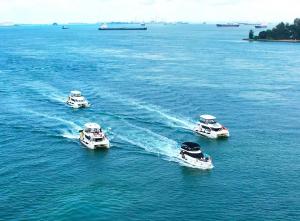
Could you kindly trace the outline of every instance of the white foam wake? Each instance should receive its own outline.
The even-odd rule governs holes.
[[[65,124],[71,126],[71,128],[77,131],[81,129],[81,127],[77,124],[71,121],[55,116],[48,115],[43,113],[36,112],[36,111],[29,110],[26,112],[29,112],[37,116],[43,117],[49,119],[55,120]]]
[[[62,117],[52,116],[47,114],[41,113],[31,110],[26,110],[27,113],[30,113],[36,116],[41,117],[48,119],[57,121],[61,123],[67,128],[63,129],[60,129],[61,133],[60,135],[66,138],[71,139],[79,139],[79,135],[78,131],[82,128],[79,125],[71,121],[61,118]]]
[[[119,130],[115,130],[116,137],[126,142],[138,147],[142,148],[148,152],[166,157],[165,159],[171,160],[177,157],[178,153],[178,143],[175,141],[166,137],[156,133],[146,128],[143,128],[132,124],[126,121],[122,120],[122,122],[126,128]]]
[[[61,103],[65,103],[67,100],[66,96],[60,95],[62,94],[53,93],[49,95],[49,98],[53,100]]]
[[[65,103],[67,99],[66,95],[62,93],[56,88],[48,84],[42,83],[44,82],[34,81],[36,82],[32,82],[29,84],[25,84],[26,86],[31,88],[35,91],[43,96],[48,98],[48,99],[62,103]]]
[[[117,101],[126,105],[134,106],[136,108],[143,109],[149,112],[155,113],[162,118],[169,120],[167,121],[162,121],[164,122],[168,125],[174,127],[179,127],[190,130],[193,130],[195,124],[192,120],[182,117],[177,116],[169,113],[169,111],[162,108],[158,106],[145,103],[135,99],[118,94],[114,92],[106,92],[103,91],[97,95],[103,96],[107,98],[108,97],[112,98],[112,100]]]
[[[151,112],[154,112],[160,115],[160,116],[165,118],[169,120],[170,122],[175,123],[175,125],[173,124],[170,126],[178,126],[182,127],[186,129],[192,130],[194,126],[194,123],[186,119],[178,117],[179,116],[174,116],[167,113],[167,111],[165,111],[158,107],[153,105],[149,105],[137,103],[138,106],[147,110]]]
[[[75,134],[75,133],[70,132],[66,131],[62,131],[61,136],[62,134],[62,137],[70,139],[79,139],[79,137],[80,137],[78,133]]]
[[[116,136],[116,137],[128,143],[143,149],[148,152],[159,156],[164,160],[173,162],[177,163],[181,166],[199,169],[199,167],[188,164],[184,162],[181,158],[179,153],[180,151],[178,147],[180,145],[176,141],[156,133],[146,128],[143,128],[132,124],[124,120],[120,120],[128,127],[127,130],[123,130],[123,134],[120,130]],[[124,131],[128,131],[125,134]]]

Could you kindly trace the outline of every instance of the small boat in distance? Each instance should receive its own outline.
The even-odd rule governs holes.
[[[217,27],[239,27],[240,25],[236,23],[227,23],[223,24],[216,24]]]
[[[62,29],[70,29],[66,26],[62,26]]]
[[[96,123],[87,123],[84,125],[84,129],[79,131],[80,133],[80,137],[79,139],[82,144],[88,148],[93,149],[101,148],[102,147],[106,148],[110,148],[110,143],[108,139],[102,129],[100,125]]]
[[[147,30],[147,27],[145,27],[145,24],[141,24],[141,27],[108,27],[108,25],[107,24],[103,24],[97,29],[100,30]]]
[[[213,138],[214,139],[222,137],[229,137],[229,130],[222,125],[216,121],[216,117],[215,117],[211,115],[201,115],[200,117],[200,121],[194,129],[195,132],[203,136],[205,136],[209,138]]]
[[[71,91],[69,97],[68,95],[68,100],[66,102],[68,105],[74,108],[85,108],[90,106],[89,102],[86,100],[84,96],[82,96],[80,91]]]
[[[185,163],[190,165],[195,168],[207,170],[207,169],[211,169],[215,166],[213,166],[211,157],[201,151],[200,146],[199,144],[191,142],[183,142],[181,146],[180,156],[179,156]]]

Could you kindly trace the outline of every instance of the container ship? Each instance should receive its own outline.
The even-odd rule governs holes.
[[[259,25],[255,25],[255,28],[259,29],[261,28],[265,28],[269,27],[265,24],[257,24]]]
[[[141,26],[139,27],[109,27],[105,24],[103,24],[97,29],[100,30],[147,30],[147,26],[146,28],[145,24],[141,24]]]
[[[217,27],[238,27],[241,25],[234,23],[228,23],[224,24],[216,24]]]

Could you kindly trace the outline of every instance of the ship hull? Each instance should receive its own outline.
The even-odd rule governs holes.
[[[267,26],[260,25],[257,25],[254,27],[258,29],[263,28],[267,28]]]
[[[113,30],[147,30],[147,27],[143,27],[145,28],[98,28],[98,30],[106,31]]]
[[[239,24],[218,24],[215,26],[220,27],[239,27]]]

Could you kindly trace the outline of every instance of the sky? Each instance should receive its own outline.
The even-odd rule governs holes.
[[[200,22],[252,22],[280,22],[278,21],[292,22],[294,18],[300,17],[300,0],[286,0],[282,1],[276,0],[0,0],[0,22],[5,22],[35,24],[51,23],[55,22],[62,23],[90,23],[116,21],[143,21],[145,22],[153,20],[171,22],[177,21]]]

